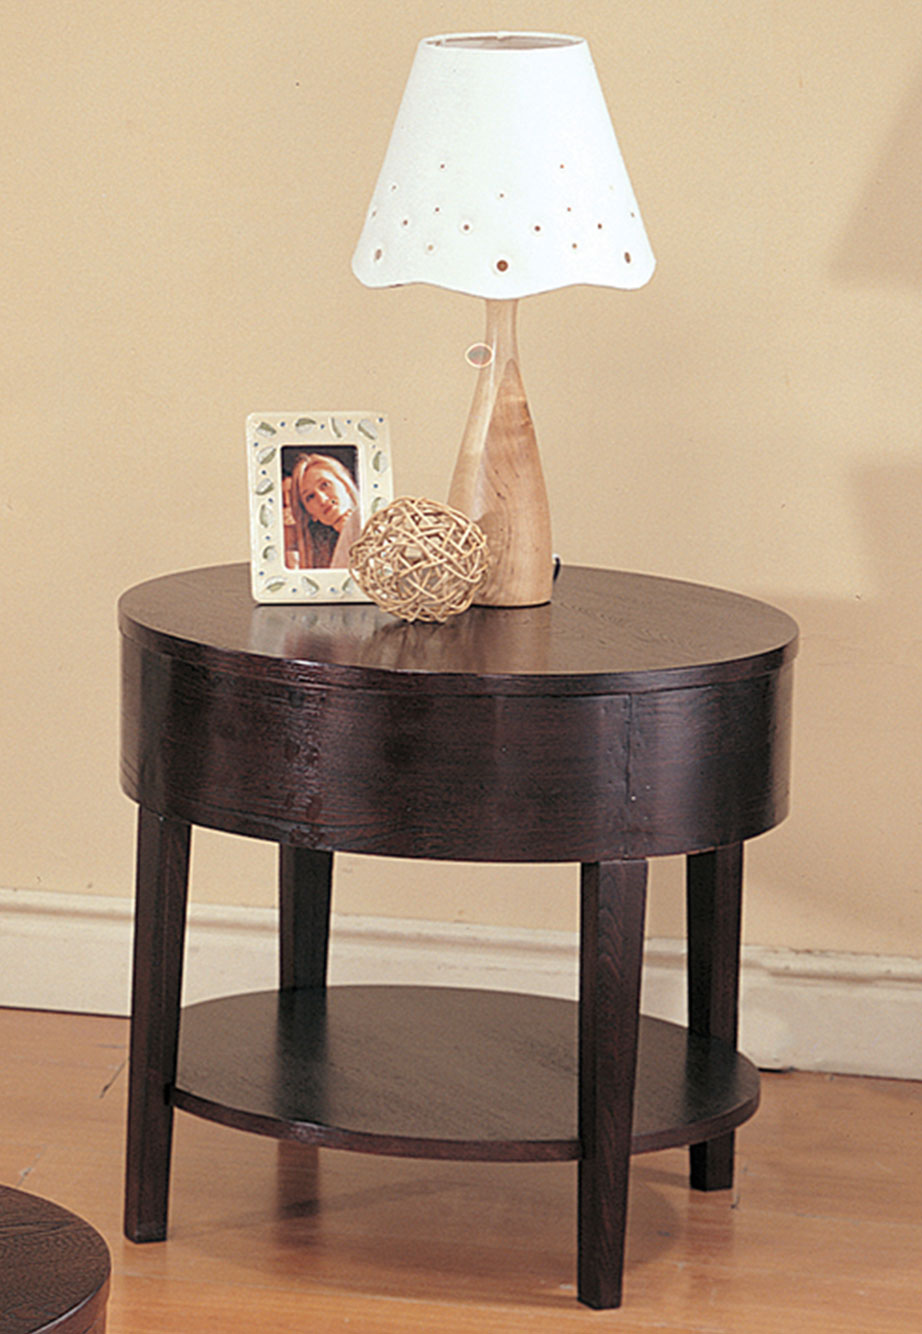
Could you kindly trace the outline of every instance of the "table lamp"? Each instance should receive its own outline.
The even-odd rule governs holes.
[[[371,288],[424,282],[486,299],[486,336],[467,356],[480,370],[447,501],[482,526],[492,554],[491,574],[475,599],[480,605],[529,606],[549,601],[553,574],[549,509],[539,452],[519,367],[515,330],[519,298],[578,283],[633,289],[649,281],[655,264],[586,41],[580,37],[534,33],[435,35],[419,44],[353,263],[354,274]]]

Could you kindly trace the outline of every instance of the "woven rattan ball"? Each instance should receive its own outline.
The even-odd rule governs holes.
[[[490,558],[486,539],[481,529],[465,515],[445,505],[423,498],[400,497],[374,514],[350,549],[350,571],[363,591],[383,609],[403,619],[441,622],[467,609],[488,573]]]

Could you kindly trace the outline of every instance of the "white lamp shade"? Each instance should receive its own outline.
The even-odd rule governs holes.
[[[649,281],[655,264],[586,40],[578,37],[530,33],[449,35],[424,39],[418,47],[369,212],[352,262],[355,274],[366,286],[379,287],[423,282],[486,298],[515,298],[574,284],[593,284],[633,290]]]

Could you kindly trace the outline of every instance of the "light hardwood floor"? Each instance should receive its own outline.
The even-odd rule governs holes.
[[[177,1114],[170,1239],[162,1244],[134,1247],[120,1233],[127,1021],[0,1009],[0,1182],[45,1196],[81,1214],[107,1238],[114,1259],[108,1334],[317,1334],[348,1329],[362,1334],[623,1331],[861,1332],[922,1331],[922,1084],[794,1073],[764,1076],[762,1109],[740,1132],[736,1191],[693,1196],[685,1185],[685,1153],[672,1151],[633,1160],[624,1307],[617,1311],[593,1313],[575,1302],[575,1165],[488,1165],[415,1162],[306,1149],[249,1136]]]

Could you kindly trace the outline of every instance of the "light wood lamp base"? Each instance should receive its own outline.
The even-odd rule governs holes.
[[[553,570],[549,505],[535,433],[520,372],[516,336],[517,300],[486,300],[485,362],[480,371],[447,502],[475,521],[485,532],[492,557],[491,573],[475,599],[477,605],[530,606],[550,601]]]

